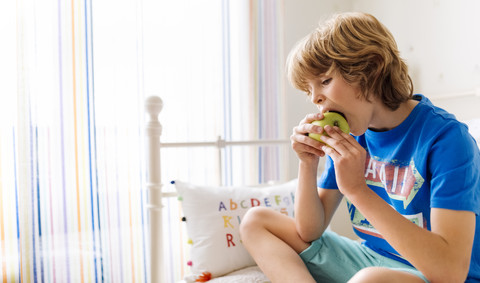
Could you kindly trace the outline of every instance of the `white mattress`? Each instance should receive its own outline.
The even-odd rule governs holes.
[[[215,278],[207,282],[212,283],[271,283],[268,279],[262,272],[258,266],[250,266],[252,267],[247,267],[243,269],[235,271],[224,276]],[[184,280],[180,282],[185,283],[191,283],[195,282],[195,278],[192,278],[187,276]]]

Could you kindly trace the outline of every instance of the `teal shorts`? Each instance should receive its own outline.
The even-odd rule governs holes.
[[[427,282],[429,282],[421,272],[411,266],[387,257],[381,255],[360,243],[339,235],[334,232],[326,230],[320,238],[310,244],[312,245],[299,254],[305,263],[308,269],[317,282],[346,282],[360,270],[367,267],[383,267],[395,270],[407,272],[415,275]]]

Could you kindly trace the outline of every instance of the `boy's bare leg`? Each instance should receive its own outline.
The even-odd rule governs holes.
[[[242,242],[255,260],[258,265],[266,275],[272,282],[315,282],[302,260],[298,254],[311,245],[305,242],[298,236],[293,219],[280,213],[264,207],[256,207],[249,210],[243,219],[240,229]]]
[[[383,283],[381,282],[390,283],[396,283],[394,282],[403,283],[407,282],[416,283],[424,283],[424,280],[410,273],[397,270],[392,270],[387,268],[379,267],[369,267],[361,270],[354,275],[348,282],[351,283],[364,283],[368,282]]]

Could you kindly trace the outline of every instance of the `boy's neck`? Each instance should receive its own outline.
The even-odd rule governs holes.
[[[393,111],[388,108],[381,103],[379,107],[376,112],[375,116],[370,125],[369,129],[373,131],[380,132],[391,130],[399,125],[407,118],[418,103],[417,100],[410,99],[399,106],[399,108]]]

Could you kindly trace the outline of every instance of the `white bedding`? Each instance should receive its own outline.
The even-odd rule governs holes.
[[[262,272],[258,266],[250,266],[252,267],[247,267],[233,272],[223,276],[207,281],[210,283],[271,283],[268,279]],[[186,283],[191,283],[195,282],[195,278],[187,276],[183,282]]]
[[[236,271],[235,271],[222,277],[211,280],[208,282],[217,283],[228,283],[226,282],[235,283],[263,283],[270,282],[266,276],[262,272],[258,266],[249,267]]]

